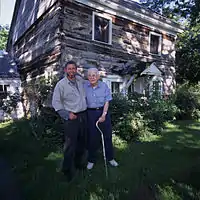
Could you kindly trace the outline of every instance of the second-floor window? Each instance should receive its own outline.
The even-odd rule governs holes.
[[[112,42],[112,18],[106,17],[104,15],[97,13],[94,12],[93,15],[93,21],[92,38],[93,40],[109,44],[113,43]]]
[[[161,55],[161,49],[162,43],[161,45],[162,39],[162,35],[160,34],[155,33],[151,32],[150,31],[149,41],[149,45],[150,53],[156,55]]]

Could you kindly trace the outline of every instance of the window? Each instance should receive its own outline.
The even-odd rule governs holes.
[[[159,96],[159,97],[163,95],[163,78],[161,77],[154,76],[150,82],[149,85],[149,93],[150,97],[152,95]]]
[[[120,92],[120,83],[118,82],[111,82],[111,90],[112,94],[116,94]]]
[[[155,80],[154,82],[153,80],[153,89],[154,95],[159,96],[162,94],[162,86],[160,81],[159,80]]]
[[[106,83],[110,89],[111,93],[114,94],[121,93],[123,88],[124,81],[122,77],[118,75],[107,75],[107,77],[102,79],[102,81]]]
[[[9,85],[0,85],[0,99],[5,99],[7,97],[8,93],[8,91]]]
[[[153,54],[157,55],[161,55],[161,42],[162,36],[161,34],[153,33],[151,31],[149,39],[150,41],[149,43],[150,47],[149,45],[150,51],[150,53]]]
[[[93,13],[93,21],[92,36],[92,40],[93,40],[109,44],[113,43],[112,42],[112,18],[106,17],[104,15],[97,13]]]
[[[132,83],[128,88],[128,94],[130,95],[134,93],[134,84]]]

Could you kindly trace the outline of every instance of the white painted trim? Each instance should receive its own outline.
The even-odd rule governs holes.
[[[112,18],[109,16],[105,14],[101,14],[97,12],[93,12],[92,17],[92,40],[98,42],[105,44],[107,44],[111,45],[112,43]],[[109,20],[109,36],[108,40],[109,39],[108,43],[96,40],[95,40],[94,36],[95,28],[95,16],[98,16]]]
[[[151,55],[156,55],[161,56],[162,52],[162,34],[159,34],[151,31],[149,34],[149,41],[148,50]],[[158,54],[154,54],[150,52],[151,37],[151,35],[154,35],[159,37],[159,43],[158,50]]]
[[[177,33],[182,32],[183,32],[183,29],[174,26],[169,23],[171,23],[173,22],[169,20],[164,22],[159,19],[153,18],[144,14],[135,11],[127,8],[116,3],[111,2],[106,0],[74,0],[77,2],[93,8],[97,10],[99,10],[109,14],[121,17],[146,26],[154,30],[158,29],[164,34],[170,34],[176,36]],[[155,12],[155,16],[160,16],[156,14]]]
[[[106,77],[102,79],[104,83],[105,82],[107,84],[112,94],[112,82],[116,82],[121,83],[120,86],[120,92],[122,92],[123,86],[125,83],[125,81],[121,76],[117,75],[107,75]]]

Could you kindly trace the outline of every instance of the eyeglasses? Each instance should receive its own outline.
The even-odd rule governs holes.
[[[98,76],[95,74],[90,74],[89,73],[88,78],[96,78]]]

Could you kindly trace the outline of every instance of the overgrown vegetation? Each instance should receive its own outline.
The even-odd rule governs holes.
[[[111,105],[112,119],[113,128],[115,133],[120,136],[124,139],[128,141],[132,141],[139,137],[147,136],[150,132],[154,134],[161,134],[165,123],[170,121],[177,120],[186,120],[190,119],[197,120],[200,118],[200,87],[197,85],[191,85],[187,83],[178,87],[176,93],[167,99],[161,98],[159,96],[153,95],[149,98],[136,94],[134,94],[128,97],[125,97],[121,95],[116,95],[113,100]]]
[[[9,32],[9,27],[7,26],[1,26],[0,24],[0,50],[5,50],[6,48],[7,41]]]
[[[56,130],[53,137],[44,137],[49,139],[44,139],[36,140],[33,136],[31,127],[28,120],[22,120],[17,122],[4,123],[0,125],[0,152],[11,166],[18,182],[18,185],[24,199],[34,200],[38,199],[45,200],[59,200],[68,199],[73,200],[77,199],[86,200],[119,200],[123,199],[132,200],[152,199],[165,200],[177,200],[181,199],[192,200],[199,199],[199,190],[200,192],[199,178],[200,172],[199,167],[200,135],[198,134],[200,125],[199,122],[189,121],[183,121],[166,125],[162,135],[156,137],[152,136],[142,142],[138,142],[128,143],[116,136],[113,139],[115,150],[115,156],[121,165],[117,168],[113,168],[109,167],[109,180],[105,178],[103,155],[99,154],[98,162],[92,171],[79,171],[73,183],[68,184],[59,170],[62,157],[62,150],[60,144],[56,143],[56,135],[60,135]],[[52,135],[51,130],[49,130],[45,133]]]
[[[184,83],[186,84],[181,85],[177,88],[176,93],[175,103],[179,109],[179,113],[177,114],[177,118],[180,119],[199,119],[200,117],[200,85],[189,85],[188,83]]]

